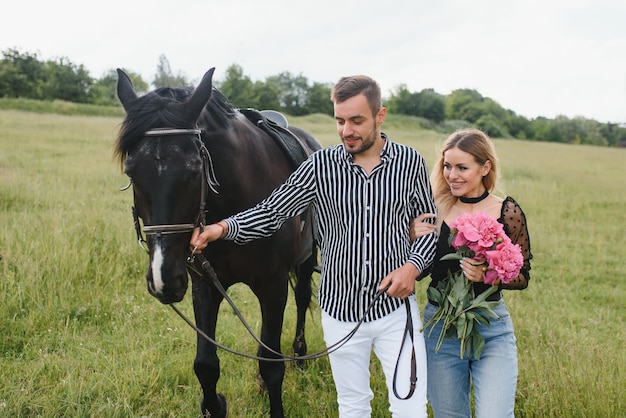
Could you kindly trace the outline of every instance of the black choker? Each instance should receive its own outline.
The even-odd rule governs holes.
[[[484,192],[481,196],[475,197],[468,197],[460,196],[459,199],[462,203],[471,204],[475,204],[480,202],[486,198],[489,194],[489,192],[486,188]]]

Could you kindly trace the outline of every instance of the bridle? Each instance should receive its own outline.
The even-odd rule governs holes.
[[[209,262],[202,254],[194,254],[197,248],[192,249],[187,259],[188,270],[196,273],[201,277],[208,277],[221,295],[229,304],[241,322],[256,342],[277,358],[262,357],[239,352],[221,344],[209,336],[188,318],[173,304],[168,304],[186,323],[211,344],[228,352],[244,357],[261,361],[276,362],[299,361],[309,360],[324,357],[343,346],[357,331],[364,321],[367,314],[387,289],[379,290],[361,318],[347,335],[335,343],[316,353],[302,356],[288,356],[269,347],[256,335],[227,293]],[[146,131],[144,137],[176,136],[181,135],[194,135],[199,147],[202,158],[203,173],[199,208],[195,223],[146,225],[141,228],[138,214],[135,205],[131,208],[139,246],[149,255],[146,241],[143,234],[147,236],[154,235],[159,238],[163,235],[187,233],[198,227],[202,231],[206,224],[206,197],[209,189],[218,195],[219,183],[216,178],[210,154],[201,139],[201,129],[160,128]],[[399,352],[393,382],[393,391],[395,396],[400,399],[407,399],[412,396],[416,387],[417,378],[415,349],[413,342],[414,337],[410,307],[406,299],[407,323]],[[409,393],[404,397],[399,396],[396,389],[396,378],[401,353],[408,336],[412,345],[411,361],[411,372]],[[127,190],[132,184],[132,177],[129,184],[120,190]],[[195,265],[196,261],[200,263],[200,269]]]
[[[199,208],[196,218],[195,223],[145,225],[141,228],[137,211],[134,205],[132,209],[133,220],[138,242],[141,248],[147,253],[149,253],[146,241],[143,234],[147,236],[154,235],[159,238],[163,235],[187,233],[198,227],[203,228],[206,223],[206,196],[209,189],[219,195],[218,189],[219,183],[216,178],[210,153],[204,144],[201,139],[201,129],[195,128],[189,129],[167,128],[151,129],[144,133],[144,137],[176,136],[183,135],[195,135],[194,140],[199,147],[202,160],[203,172],[203,177],[201,183],[201,191]],[[119,190],[127,190],[132,184],[132,179],[131,177],[129,185]],[[193,255],[193,250],[189,257],[191,259]]]

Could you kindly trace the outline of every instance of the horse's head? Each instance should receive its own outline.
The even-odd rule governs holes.
[[[149,292],[164,304],[182,301],[187,289],[188,283],[186,260],[190,253],[189,242],[194,227],[198,225],[204,215],[204,197],[206,193],[206,152],[196,125],[197,119],[211,97],[213,68],[206,74],[197,89],[160,89],[138,98],[129,77],[120,69],[117,89],[119,98],[127,112],[116,146],[116,152],[124,166],[124,172],[130,177],[133,187],[135,214],[142,221],[150,258],[150,262],[146,277]],[[137,223],[137,233],[142,234]]]

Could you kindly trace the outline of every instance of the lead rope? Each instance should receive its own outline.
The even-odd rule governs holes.
[[[417,365],[414,341],[414,333],[412,317],[409,300],[405,298],[405,303],[407,314],[405,329],[394,373],[393,384],[393,392],[397,399],[404,400],[411,398],[416,388],[417,378]],[[397,377],[401,356],[407,336],[407,334],[410,338],[411,346],[411,362],[410,385],[408,394],[404,397],[400,396],[397,391]]]

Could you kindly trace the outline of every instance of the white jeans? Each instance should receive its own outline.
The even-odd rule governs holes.
[[[422,323],[414,294],[409,299],[414,331],[414,342],[417,365],[417,385],[413,396],[406,400],[400,400],[393,393],[393,385],[394,373],[406,324],[406,309],[403,305],[395,311],[383,318],[370,322],[363,323],[353,337],[340,348],[329,355],[330,362],[337,393],[340,418],[359,418],[370,417],[373,394],[370,387],[370,359],[372,348],[380,361],[385,375],[391,414],[395,418],[409,417],[414,418],[427,417],[427,377],[426,354],[423,334],[420,331]],[[322,324],[326,345],[330,346],[344,337],[355,327],[356,323],[337,321],[322,311]],[[410,385],[411,357],[410,337],[403,346],[396,382],[397,394],[402,397],[408,394]]]

